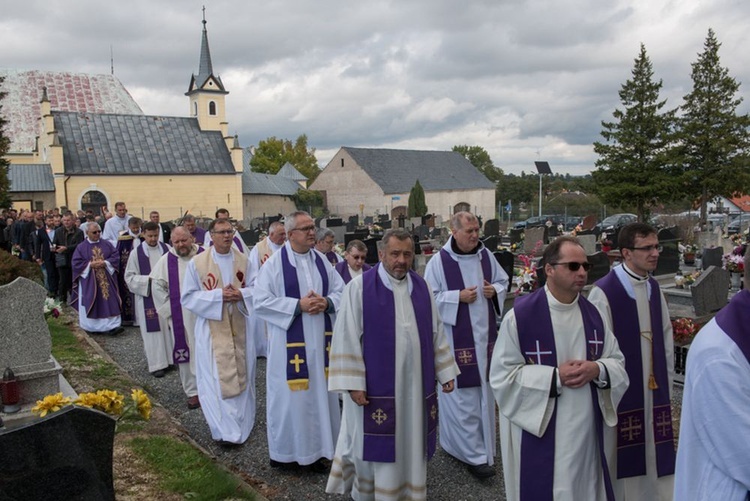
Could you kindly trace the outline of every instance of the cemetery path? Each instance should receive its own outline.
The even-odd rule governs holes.
[[[266,416],[265,359],[258,359],[256,378],[257,409],[255,426],[247,442],[240,448],[226,449],[214,444],[201,410],[187,410],[185,397],[176,371],[168,371],[165,377],[157,379],[148,372],[139,330],[130,326],[122,335],[115,337],[97,336],[92,338],[119,365],[180,423],[192,439],[222,463],[242,474],[244,480],[254,487],[261,495],[271,500],[344,500],[350,497],[325,494],[327,475],[304,472],[284,472],[270,468],[266,434]],[[464,466],[439,448],[428,466],[428,496],[431,501],[455,501],[459,500],[482,501],[504,500],[504,490],[499,460],[499,447],[498,443],[497,475],[491,479],[480,481],[471,476]]]
[[[263,496],[271,500],[348,500],[348,496],[325,494],[327,475],[304,472],[285,472],[270,468],[266,435],[266,398],[265,377],[266,359],[258,359],[256,378],[257,409],[255,426],[247,442],[241,447],[234,449],[226,449],[214,444],[201,410],[187,410],[186,400],[176,371],[169,371],[165,377],[157,379],[148,372],[138,328],[128,327],[123,335],[113,337],[98,336],[93,339],[134,379],[146,389],[184,428],[192,439],[222,463],[236,471]],[[430,501],[458,501],[505,500],[498,444],[496,462],[497,475],[490,479],[480,481],[471,476],[463,465],[438,447],[438,451],[428,465],[428,493]],[[675,385],[673,401],[676,434],[679,429],[679,421],[682,386]]]

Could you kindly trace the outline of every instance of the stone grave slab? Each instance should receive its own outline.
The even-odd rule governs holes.
[[[44,303],[47,293],[46,289],[33,281],[20,277],[9,284],[0,287],[0,303],[4,308],[5,314],[0,315],[0,367],[3,372],[7,366],[12,369],[19,381],[20,404],[32,403],[41,399],[48,394],[60,392],[59,377],[63,369],[51,355],[51,338],[48,326],[43,313]],[[22,314],[8,314],[8,312],[25,312]]]
[[[329,228],[345,226],[345,224],[342,218],[328,218],[326,221],[327,226],[325,227]]]
[[[345,240],[346,230],[346,226],[335,226],[333,227],[328,227],[334,234],[334,241],[337,243],[343,243]]]
[[[518,244],[521,240],[521,236],[524,232],[524,230],[522,229],[510,229],[508,234],[509,240],[509,245]]]
[[[596,237],[590,234],[588,235],[577,235],[577,239],[584,249],[587,255],[592,255],[597,252],[596,247]]]
[[[664,247],[660,255],[654,275],[662,275],[675,274],[679,270],[680,254],[678,245],[679,241],[678,231],[676,227],[672,227],[659,230],[658,235],[659,243]]]
[[[384,230],[391,229],[393,224],[392,220],[384,220],[386,221],[382,221],[379,223],[380,225]]]
[[[90,409],[70,406],[24,425],[0,431],[0,499],[71,499],[88,501],[114,500],[113,471],[113,444],[115,432],[115,419],[101,412]]]
[[[358,227],[359,223],[359,217],[357,216],[350,216],[348,219],[346,226],[346,231],[349,232],[353,232]]]
[[[588,273],[587,284],[592,284],[607,275],[610,270],[610,262],[609,257],[606,252],[599,251],[587,256],[589,262],[594,265]]]
[[[495,235],[491,236],[486,237],[482,240],[486,248],[491,252],[493,252],[497,250],[499,242],[499,237]]]
[[[525,253],[529,253],[533,251],[538,242],[541,241],[545,243],[546,228],[542,227],[537,227],[525,230],[524,247],[523,249]]]
[[[698,248],[709,248],[718,247],[720,244],[720,236],[713,232],[699,232],[698,235]]]
[[[420,240],[425,240],[429,238],[430,232],[430,228],[426,225],[421,225],[414,228],[413,234],[417,236]]]
[[[363,242],[367,248],[367,253],[365,261],[367,264],[374,265],[378,263],[379,259],[378,255],[377,244],[381,239],[380,237],[371,237],[363,240]]]
[[[378,222],[381,223],[389,220],[389,216],[386,214],[379,214],[378,217]]]
[[[505,271],[509,278],[509,282],[507,290],[510,291],[511,285],[513,281],[514,271],[514,262],[515,256],[509,251],[506,250],[502,251],[497,251],[493,253],[497,261],[501,268]]]
[[[490,219],[485,222],[484,227],[484,236],[499,236],[500,224],[498,219]]]
[[[251,247],[255,245],[259,242],[260,236],[260,232],[257,230],[247,230],[240,232],[240,236],[244,243]]]
[[[588,230],[592,230],[597,223],[597,217],[593,215],[589,215],[585,217],[584,217],[581,224],[581,229],[585,231]]]
[[[365,216],[364,220],[364,224],[367,225],[372,225],[374,220],[372,216]]]
[[[719,247],[714,248],[703,248],[701,261],[703,270],[707,270],[711,266],[722,268],[722,264],[723,248]]]
[[[406,225],[407,224],[406,230],[412,230],[412,229],[422,225],[422,218],[420,217],[415,217],[411,218],[408,218]]]
[[[349,242],[353,240],[359,240],[364,241],[369,236],[369,232],[365,229],[364,231],[348,232],[344,236],[344,247],[348,246]]]
[[[693,308],[697,317],[717,311],[723,307],[728,303],[729,274],[727,271],[715,266],[710,266],[696,279],[691,288]]]

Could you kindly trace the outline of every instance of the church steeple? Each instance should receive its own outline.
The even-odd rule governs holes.
[[[202,130],[221,130],[225,138],[227,136],[225,115],[225,95],[228,94],[219,76],[214,74],[209,46],[204,6],[202,23],[203,25],[198,75],[192,73],[188,91],[184,94],[189,97],[190,115],[197,118]]]

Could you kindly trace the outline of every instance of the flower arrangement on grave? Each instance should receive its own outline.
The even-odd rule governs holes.
[[[607,234],[608,233],[602,233],[600,239],[601,248],[602,252],[608,252],[612,250],[612,247],[613,243],[609,238]]]
[[[680,345],[690,344],[698,331],[698,326],[689,318],[678,318],[672,321],[673,335],[674,342]]]
[[[345,247],[343,243],[338,243],[333,246],[332,250],[338,255],[342,257],[344,257],[345,251]]]
[[[523,293],[532,291],[538,287],[538,281],[536,272],[537,268],[536,264],[533,260],[539,250],[541,249],[543,242],[539,240],[530,254],[519,254],[518,258],[521,262],[523,266],[514,268],[514,282],[517,288],[516,295]]]
[[[583,231],[583,228],[581,223],[578,223],[573,230],[572,230],[570,234],[573,236],[576,236],[579,232]]]
[[[48,413],[56,412],[67,406],[72,405],[100,410],[116,418],[118,422],[130,420],[149,420],[152,407],[151,401],[145,392],[140,389],[133,389],[131,393],[131,400],[125,403],[125,397],[116,391],[103,389],[95,392],[82,393],[74,400],[69,397],[64,397],[61,392],[46,396],[41,400],[37,400],[36,405],[32,408],[32,412],[44,418]]]
[[[510,251],[514,253],[517,251],[519,246],[518,243],[512,243],[510,247]]]
[[[742,234],[738,233],[731,235],[726,235],[725,233],[724,237],[729,239],[732,243],[733,245],[737,246],[742,244],[743,238]]]
[[[46,318],[52,317],[57,318],[60,316],[62,307],[60,301],[53,298],[47,297],[45,300],[43,307],[43,311]]]
[[[372,225],[368,225],[368,230],[371,236],[372,235],[382,235],[384,231],[382,227],[380,225],[376,224],[370,224]]]
[[[724,254],[722,258],[722,268],[732,273],[744,273],[744,265],[743,250],[743,246],[739,245],[733,249],[731,253]]]

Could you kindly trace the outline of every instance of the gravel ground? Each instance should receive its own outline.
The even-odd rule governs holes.
[[[148,373],[139,330],[130,326],[125,333],[115,338],[100,336],[93,337],[115,361],[146,389],[163,406],[179,421],[193,439],[223,463],[240,470],[259,491],[263,495],[272,500],[344,500],[347,496],[331,495],[324,493],[327,476],[305,472],[283,472],[269,467],[269,461],[266,435],[265,386],[265,359],[258,359],[256,375],[257,415],[254,428],[247,442],[240,448],[228,450],[217,446],[211,438],[209,429],[200,410],[187,410],[185,397],[176,371],[171,371],[161,379],[155,378]],[[498,445],[498,456],[496,460],[497,475],[490,479],[480,481],[471,476],[463,465],[439,448],[428,465],[428,498],[432,501],[505,500]],[[680,405],[682,397],[682,386],[676,383],[673,395],[673,406],[676,436],[679,428]]]
[[[241,447],[229,450],[215,445],[201,410],[187,410],[185,397],[176,371],[169,371],[165,377],[158,379],[149,374],[145,360],[139,328],[128,327],[123,335],[115,337],[97,336],[93,338],[105,351],[179,421],[193,440],[207,450],[223,463],[240,470],[262,495],[272,500],[344,500],[347,496],[325,494],[326,475],[303,472],[284,472],[270,468],[266,435],[265,384],[265,359],[258,359],[256,377],[257,412],[255,426],[247,442]],[[471,476],[463,465],[439,448],[428,465],[428,498],[432,501],[489,500],[505,500],[498,446],[497,475],[491,479],[480,481]]]

